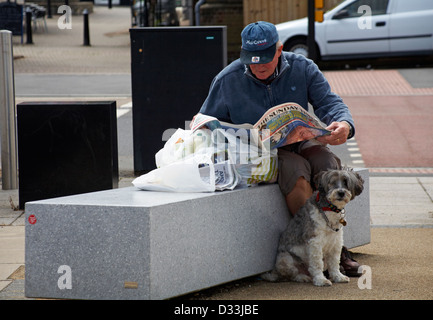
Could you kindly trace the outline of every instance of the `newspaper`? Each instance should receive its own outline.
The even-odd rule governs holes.
[[[233,165],[230,161],[225,161],[223,162],[218,162],[214,164],[215,180],[215,190],[219,191],[228,190],[233,190],[239,183],[241,178],[240,177]],[[209,170],[211,170],[209,165],[199,165],[199,171],[201,179],[206,183],[211,184]]]
[[[191,124],[191,130],[194,131],[205,126],[212,130],[218,128],[232,128],[257,129],[262,145],[267,144],[273,149],[298,142],[315,138],[321,136],[328,135],[332,132],[327,130],[317,119],[297,103],[290,102],[278,105],[266,111],[260,119],[254,125],[250,124],[232,124],[219,121],[215,118],[200,113],[195,116]]]

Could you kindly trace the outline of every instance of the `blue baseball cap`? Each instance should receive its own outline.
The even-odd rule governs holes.
[[[250,24],[245,27],[241,33],[242,41],[242,47],[240,57],[241,62],[245,64],[265,64],[271,62],[275,56],[276,48],[276,44],[279,39],[275,25],[271,23],[263,21],[259,21]]]

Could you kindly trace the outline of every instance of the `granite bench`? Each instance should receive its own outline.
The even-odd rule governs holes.
[[[130,187],[37,201],[26,203],[25,252],[25,296],[32,297],[87,299],[166,299],[264,272],[273,267],[279,235],[284,229],[289,218],[285,203],[277,184],[212,193],[170,193],[143,191]],[[347,209],[347,225],[344,232],[345,244],[350,248],[366,244],[370,242],[370,223],[368,169],[357,170],[366,181],[363,194],[350,203]]]

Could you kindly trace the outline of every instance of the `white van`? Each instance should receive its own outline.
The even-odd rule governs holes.
[[[319,56],[321,60],[330,60],[387,57],[414,55],[433,55],[433,0],[347,0],[324,14],[324,21],[321,23],[315,22],[315,38]],[[308,56],[307,38],[308,32],[308,19],[304,18],[276,25],[280,39],[284,45],[284,50],[302,54]]]

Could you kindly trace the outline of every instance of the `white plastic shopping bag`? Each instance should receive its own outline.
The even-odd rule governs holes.
[[[190,130],[184,130],[180,128],[176,130],[176,131],[165,144],[163,148],[158,151],[155,156],[156,167],[159,168],[178,161],[182,161],[187,158],[196,154],[206,154],[210,156],[213,152],[208,149],[212,145],[211,138],[211,132],[208,130],[197,130],[193,132]]]
[[[239,128],[228,126],[222,126],[216,118],[198,114],[194,119],[190,130],[178,129],[155,155],[156,169],[134,180],[133,184],[140,189],[147,190],[181,192],[207,192],[227,190],[233,190],[236,186],[243,187],[250,186],[263,182],[275,182],[278,171],[277,149],[271,150],[264,145],[259,138],[257,130],[249,128]]]
[[[139,177],[132,181],[133,185],[138,188],[143,190],[158,191],[183,192],[211,192],[215,191],[215,172],[214,165],[211,158],[202,154],[198,154],[153,170],[150,172]]]

